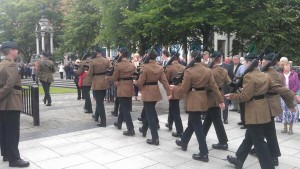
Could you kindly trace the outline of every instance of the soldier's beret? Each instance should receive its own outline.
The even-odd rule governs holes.
[[[16,43],[15,42],[7,41],[8,42],[3,42],[0,48],[0,50],[7,48],[14,49],[18,49],[18,47]]]
[[[208,54],[210,53],[208,51],[204,51],[203,54],[203,55]]]
[[[256,54],[251,52],[252,53],[248,53],[245,57],[244,56],[245,60],[252,60],[257,58],[257,55]]]
[[[102,53],[106,50],[103,48],[97,48],[96,47],[95,52]]]
[[[194,58],[201,52],[198,50],[196,50],[192,52],[191,55],[192,58]]]
[[[171,54],[172,58],[173,56],[178,58],[180,54],[178,52],[172,51]]]
[[[158,53],[153,49],[151,50],[149,50],[148,55],[148,56],[152,58],[156,58],[158,55]]]
[[[221,57],[222,56],[221,52],[217,51],[215,51],[210,55],[210,59],[211,58]]]
[[[122,47],[121,49],[120,47],[118,51],[122,53],[123,54],[128,55],[129,53],[128,49],[126,47]]]
[[[269,54],[265,54],[263,57],[263,59],[268,60],[273,60],[273,58],[277,55],[274,53],[267,53]]]

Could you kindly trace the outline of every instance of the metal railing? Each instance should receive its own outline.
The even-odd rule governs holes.
[[[39,112],[39,90],[38,86],[24,86],[26,87],[22,88],[22,94],[23,106],[22,113],[33,117],[33,124],[34,126],[38,126],[40,125]]]

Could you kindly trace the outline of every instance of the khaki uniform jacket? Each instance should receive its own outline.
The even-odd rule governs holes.
[[[130,97],[134,96],[134,92],[133,85],[132,75],[135,71],[135,65],[127,60],[128,59],[122,59],[121,61],[116,63],[114,69],[113,78],[116,83],[117,81],[117,97]],[[131,80],[123,80],[120,78],[131,78]]]
[[[40,62],[39,60],[37,71],[37,77],[42,81],[47,82],[49,83],[54,82],[53,73],[54,73],[52,69],[49,67],[54,67],[54,62],[50,60],[47,58],[43,57],[41,60]]]
[[[241,93],[234,93],[230,96],[232,100],[237,100],[240,102],[245,102],[245,124],[263,124],[267,123],[271,121],[271,116],[270,107],[267,98],[259,99],[253,99],[254,96],[266,95],[267,92],[275,92],[279,94],[290,101],[287,105],[290,109],[294,107],[293,102],[294,96],[295,94],[286,88],[281,85],[274,83],[268,74],[259,71],[257,67],[254,70],[246,74],[243,79],[243,88]]]
[[[229,85],[231,82],[231,80],[226,69],[223,68],[218,65],[214,65],[211,70],[211,72],[213,75],[218,87],[220,91],[222,96],[224,95],[223,89],[221,89],[225,86]],[[208,106],[211,107],[219,107],[219,102],[217,102],[216,98],[217,98],[216,94],[208,87],[207,88],[208,102]]]
[[[270,105],[270,110],[273,118],[274,117],[280,115],[282,112],[280,96],[278,94],[274,95],[275,94],[268,94],[267,92],[267,97],[269,105]],[[271,67],[264,73],[267,73],[275,83],[280,84],[284,86],[284,82],[280,73],[274,70],[273,67]]]
[[[137,84],[141,92],[141,100],[145,102],[158,101],[162,99],[162,96],[160,92],[159,87],[158,85],[144,85],[146,81],[147,82],[161,82],[163,86],[166,91],[168,96],[171,95],[171,91],[170,90],[168,81],[166,78],[163,67],[157,64],[156,61],[151,60],[150,62],[141,66],[141,70],[142,72],[137,82]]]
[[[8,58],[6,58],[1,61],[0,66],[0,111],[3,110],[8,110],[21,111],[22,107],[22,92],[23,91],[12,88],[15,86],[17,86],[21,87],[21,79],[18,71],[17,64],[12,60]]]
[[[215,81],[212,73],[210,69],[206,67],[201,63],[196,63],[194,66],[186,70],[184,73],[183,81],[182,86],[175,86],[175,90],[174,91],[175,93],[179,93],[182,98],[186,93],[186,107],[187,111],[200,112],[205,111],[209,108],[208,105],[208,100],[207,93],[205,89],[200,91],[192,91],[189,89],[194,88],[204,88],[209,87],[216,96],[216,100],[217,104],[224,103],[223,98]]]
[[[106,76],[106,72],[109,67],[111,67],[110,61],[107,59],[101,56],[96,56],[96,58],[92,59],[89,64],[89,67],[88,76],[92,77],[92,89],[95,90],[105,90],[109,89],[110,85],[110,84],[109,80],[105,78]],[[102,75],[97,75],[97,73],[105,73]]]
[[[178,63],[178,61],[173,61],[173,63],[172,64],[167,66],[165,71],[166,77],[169,83],[170,83],[170,82],[173,78],[177,77],[179,73],[183,73],[185,68],[185,67]],[[172,95],[174,100],[180,100],[180,96],[176,93],[173,93]],[[182,84],[178,84],[179,87]]]
[[[83,79],[82,84],[82,86],[92,86],[92,77],[90,76],[88,76],[88,70],[90,60],[82,60],[80,63],[79,69],[76,71],[75,72],[79,77],[85,70],[87,73],[87,74]]]

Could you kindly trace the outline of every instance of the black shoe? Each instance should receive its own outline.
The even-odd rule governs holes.
[[[157,125],[157,129],[160,129],[160,126],[158,122]]]
[[[122,124],[120,124],[117,122],[115,122],[114,124],[115,128],[116,126],[119,130],[122,129]]]
[[[244,123],[243,122],[239,122],[236,124],[240,125],[244,125]]]
[[[212,144],[212,148],[217,149],[224,150],[228,150],[228,144],[226,143],[227,144],[222,144],[218,143],[216,144]]]
[[[175,142],[177,145],[181,147],[182,151],[187,151],[187,145],[183,143],[182,142],[181,140],[177,139]]]
[[[106,127],[106,123],[99,123],[98,121],[97,126],[102,127]]]
[[[43,99],[44,104],[46,104],[46,99]]]
[[[84,109],[84,113],[88,113],[88,110],[86,109]]]
[[[142,127],[140,127],[139,130],[140,133],[142,133],[142,136],[145,137],[146,137],[146,131],[143,131]]]
[[[274,166],[279,166],[279,161],[277,157],[274,157],[273,160]]]
[[[228,154],[227,159],[229,163],[234,165],[236,169],[242,169],[243,164],[242,163],[242,162],[235,157],[229,155]]]
[[[228,111],[238,111],[238,109],[231,109]]]
[[[155,145],[158,146],[159,144],[159,140],[158,139],[154,140],[150,139],[147,139],[146,142],[151,145]]]
[[[240,126],[240,129],[246,129],[247,128],[244,124],[241,128]]]
[[[123,135],[128,136],[134,136],[135,135],[135,131],[132,129],[130,130],[125,131],[124,130]]]
[[[172,136],[175,137],[181,137],[182,136],[182,132],[172,132]]]
[[[143,121],[143,118],[142,117],[138,117],[138,121]]]
[[[257,156],[256,155],[256,153],[255,148],[252,148],[249,153],[251,155]]]
[[[81,98],[77,98],[77,100],[81,100]]]
[[[224,120],[223,122],[224,124],[228,124],[228,120]]]
[[[51,103],[47,103],[46,106],[51,106]]]
[[[7,162],[8,160],[9,159],[5,156],[3,156],[3,162]]]
[[[193,154],[192,158],[195,160],[203,161],[204,162],[208,162],[209,160],[208,155],[200,155],[200,153],[198,154]]]
[[[172,125],[169,125],[169,123],[166,123],[165,126],[170,130],[168,131],[172,131]]]
[[[116,116],[118,116],[117,112],[113,111],[111,111],[112,116],[118,117]]]
[[[25,161],[21,159],[19,159],[19,160],[11,162],[9,162],[9,167],[21,167],[19,168],[23,167],[27,167],[31,164],[27,161]]]

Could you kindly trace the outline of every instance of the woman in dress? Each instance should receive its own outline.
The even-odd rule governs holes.
[[[297,74],[295,71],[291,70],[291,62],[287,61],[281,63],[283,68],[282,74],[286,87],[292,91],[296,93],[299,90],[300,86],[300,82]],[[284,133],[293,134],[293,124],[298,122],[299,110],[296,102],[295,105],[295,112],[291,112],[287,107],[283,101],[282,99],[281,102],[281,103],[283,111],[282,117],[282,121],[284,124],[284,129],[280,132]]]

